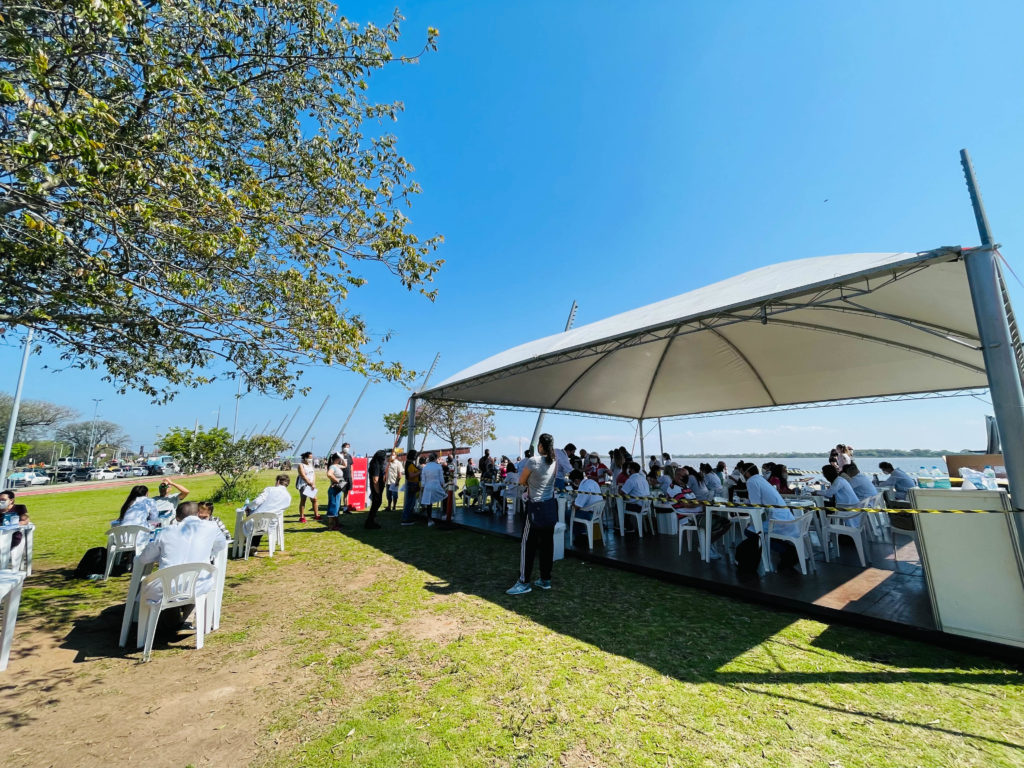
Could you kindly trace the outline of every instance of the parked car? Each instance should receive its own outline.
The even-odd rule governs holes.
[[[89,466],[85,467],[80,467],[74,470],[73,475],[73,480],[78,481],[90,480],[90,474],[97,468]]]
[[[8,486],[12,487],[42,485],[50,482],[50,477],[43,473],[28,470],[13,473],[8,476]]]
[[[117,476],[115,472],[109,469],[103,468],[96,468],[88,473],[88,480],[100,480],[115,479]]]
[[[132,467],[128,466],[119,466],[121,467],[111,468],[117,478],[125,478],[133,476],[132,471]]]
[[[131,470],[131,476],[136,477],[141,477],[147,475],[147,469],[143,466],[135,466],[130,468]]]

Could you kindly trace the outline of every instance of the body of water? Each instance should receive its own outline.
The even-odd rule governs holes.
[[[854,457],[859,470],[869,476],[876,473],[881,477],[885,476],[878,468],[879,463],[885,461],[911,474],[919,471],[923,465],[929,471],[934,465],[945,473],[946,467],[944,460],[940,457]],[[810,458],[786,457],[770,459],[744,459],[760,466],[769,461],[784,464],[791,473],[795,468],[820,475],[821,467],[828,462],[826,456],[818,458]],[[714,466],[719,461],[725,461],[730,472],[743,457],[719,457],[700,458],[672,459],[678,463],[696,467],[704,461]]]

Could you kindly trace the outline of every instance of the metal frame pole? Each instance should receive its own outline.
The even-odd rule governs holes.
[[[25,340],[22,361],[11,411],[0,470],[0,488],[6,488],[8,471],[21,399],[28,361],[31,351],[31,342],[34,329],[29,327]]]
[[[542,408],[539,412],[535,428],[530,443],[530,449],[536,451],[537,443],[542,430],[544,418],[547,410]],[[569,331],[573,324],[578,307],[577,301],[573,300],[566,323],[564,331]]]
[[[965,253],[964,260],[997,424],[1000,434],[1017,438],[1003,441],[1003,456],[1009,485],[1011,505],[1014,510],[1024,510],[1024,445],[1018,439],[1024,433],[1024,393],[1010,333],[1007,312],[1000,287],[1000,275],[994,252],[994,241],[983,205],[969,154],[964,148],[960,155],[983,247]],[[1010,534],[1016,545],[1018,566],[1024,574],[1024,515],[1009,515]]]
[[[416,412],[418,398],[414,395],[409,398],[408,405],[408,410],[407,421],[408,425],[407,442],[407,457],[415,448]]]
[[[640,446],[641,461],[640,462],[642,472],[646,475],[647,470],[646,465],[645,450],[644,439],[643,418],[638,419],[638,426]]]

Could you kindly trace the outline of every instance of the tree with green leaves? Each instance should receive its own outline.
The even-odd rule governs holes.
[[[159,439],[158,446],[160,450],[172,455],[181,463],[184,472],[189,473],[209,468],[219,476],[223,484],[217,495],[218,499],[238,500],[252,492],[251,484],[255,477],[253,470],[274,461],[277,455],[289,447],[287,441],[272,435],[260,435],[232,440],[230,431],[224,428],[206,429],[202,427],[175,427]]]
[[[26,0],[0,5],[0,281],[6,299],[0,311],[0,336],[18,328],[34,327],[38,343],[58,348],[71,366],[100,369],[122,392],[130,386],[166,402],[183,386],[201,386],[220,376],[242,376],[249,389],[289,396],[297,390],[304,365],[334,365],[396,381],[412,373],[382,357],[377,338],[346,304],[350,291],[381,275],[432,299],[429,283],[442,262],[432,258],[441,236],[419,239],[405,212],[420,188],[411,177],[413,169],[381,124],[398,118],[402,103],[378,103],[367,96],[368,80],[385,65],[416,62],[421,53],[434,49],[438,31],[429,28],[421,52],[403,57],[391,51],[400,35],[398,12],[384,26],[354,23],[323,0],[185,0],[161,4],[142,0]]]
[[[94,457],[102,453],[110,453],[128,447],[130,443],[130,438],[117,423],[105,420],[92,420],[67,424],[58,429],[56,435],[59,441],[72,445],[76,454],[84,459],[89,459],[90,449]]]
[[[417,411],[417,422],[421,419],[426,431],[444,441],[451,448],[453,457],[457,448],[461,446],[471,446],[482,440],[493,440],[496,436],[493,410],[471,406],[463,402],[440,400],[433,401],[427,400]]]
[[[396,436],[400,439],[408,436],[408,411],[400,411],[402,412],[385,413],[382,417],[385,428],[391,436]],[[422,413],[422,408],[417,408],[417,414],[416,433],[421,435],[426,433],[426,429],[425,424],[420,421]]]
[[[50,434],[54,429],[78,416],[78,412],[71,408],[42,400],[21,399],[15,433],[15,438],[30,439],[46,434]],[[0,441],[5,440],[13,403],[13,395],[6,393],[0,393]]]

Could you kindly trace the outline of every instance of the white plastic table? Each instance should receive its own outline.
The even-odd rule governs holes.
[[[27,577],[32,575],[33,544],[35,525],[31,524],[25,525],[16,524],[0,526],[0,569],[11,569],[11,556],[13,535],[17,532],[23,532],[25,549],[22,561],[22,566]]]
[[[0,609],[3,613],[2,624],[0,628],[0,672],[8,667],[9,653],[13,638],[22,591],[23,583],[26,577],[26,573],[10,570],[0,570]]]

